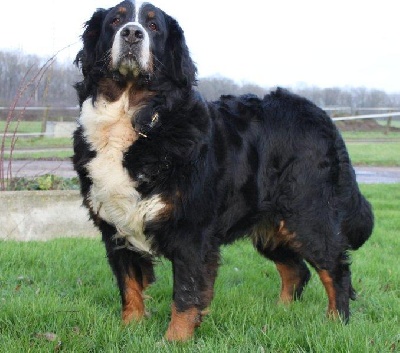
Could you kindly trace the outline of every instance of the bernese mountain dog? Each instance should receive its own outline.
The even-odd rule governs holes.
[[[192,337],[213,297],[213,289],[220,261],[220,246],[244,237],[249,238],[259,253],[274,262],[281,278],[280,301],[284,303],[300,298],[311,275],[307,263],[317,271],[328,296],[328,315],[340,317],[346,323],[349,317],[349,299],[355,295],[351,282],[349,251],[359,248],[370,236],[373,226],[373,215],[370,205],[360,192],[344,141],[329,116],[310,101],[279,88],[262,98],[253,95],[233,96],[227,95],[214,102],[206,102],[196,88],[196,67],[189,54],[183,31],[177,21],[149,2],[137,7],[133,1],[124,1],[109,9],[98,9],[86,24],[82,37],[83,45],[76,58],[76,63],[82,70],[83,80],[76,84],[81,110],[77,129],[74,134],[74,167],[80,179],[83,202],[101,233],[110,265],[116,278],[122,301],[122,319],[124,323],[140,320],[146,315],[143,291],[155,280],[153,266],[155,257],[163,256],[173,263],[173,291],[170,322],[165,337],[169,340],[183,341]]]

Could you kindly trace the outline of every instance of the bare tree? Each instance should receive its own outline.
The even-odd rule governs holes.
[[[368,89],[364,87],[346,88],[333,87],[321,88],[301,84],[291,88],[294,92],[306,97],[319,106],[333,106],[350,107],[354,109],[365,107],[400,107],[400,94],[388,94],[382,90]],[[39,85],[32,84],[25,89],[23,99],[32,96],[31,105],[42,105],[47,104],[53,107],[75,106],[77,102],[75,91],[73,87],[74,83],[80,80],[80,74],[75,66],[71,63],[60,63],[54,60],[51,71],[47,71]],[[18,92],[19,84],[27,71],[31,70],[30,76],[38,70],[47,61],[42,58],[17,51],[9,52],[0,50],[0,105],[8,106]],[[199,79],[198,85],[199,89],[207,100],[216,100],[222,95],[231,94],[235,95],[251,93],[261,97],[269,91],[270,87],[263,87],[250,83],[239,84],[227,77],[207,77]],[[28,81],[33,77],[29,76],[25,79]]]
[[[73,87],[74,83],[80,79],[80,74],[76,67],[71,63],[70,64],[58,63],[53,57],[52,62],[52,69],[47,71],[44,76],[39,85],[32,84],[24,90],[22,100],[32,96],[30,104],[36,106],[47,104],[54,106],[67,106],[76,105],[77,100],[75,91]],[[37,71],[48,61],[35,55],[27,55],[18,51],[6,52],[8,51],[0,51],[0,105],[7,106],[12,102],[20,87],[23,77],[29,82]],[[29,71],[28,78],[24,75]]]
[[[30,104],[36,92],[42,81],[45,74],[51,66],[55,59],[55,57],[53,57],[48,60],[37,70],[34,62],[25,72],[24,75],[19,83],[17,90],[11,102],[2,136],[0,147],[0,191],[4,191],[12,178],[12,166],[13,154],[17,138],[16,133],[18,130],[18,126],[24,115],[26,107]],[[9,141],[9,156],[7,162],[5,158],[5,152],[7,148],[8,133],[11,133],[11,138]],[[16,108],[21,102],[24,109],[17,114],[16,113]],[[16,121],[16,125],[12,131],[10,131],[10,125],[12,121]]]

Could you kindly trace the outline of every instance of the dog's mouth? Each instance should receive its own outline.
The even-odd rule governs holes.
[[[118,70],[121,75],[125,76],[129,76],[138,77],[142,71],[139,62],[136,57],[134,53],[132,51],[128,51],[121,59],[118,66]]]

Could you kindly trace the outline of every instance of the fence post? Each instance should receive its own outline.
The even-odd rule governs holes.
[[[390,131],[392,119],[392,116],[390,116],[389,118],[388,116],[386,127],[384,134],[387,135]]]
[[[42,136],[40,137],[43,137],[46,131],[47,120],[48,120],[49,107],[47,106],[45,110],[44,111],[44,112],[42,119],[41,130]]]

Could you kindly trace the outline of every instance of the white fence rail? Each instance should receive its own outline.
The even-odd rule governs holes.
[[[337,121],[356,120],[359,119],[379,119],[383,118],[400,117],[400,112],[394,112],[390,113],[374,114],[362,115],[348,116],[342,117],[332,118],[332,120]]]

